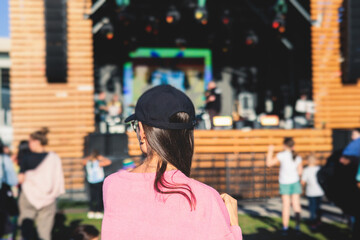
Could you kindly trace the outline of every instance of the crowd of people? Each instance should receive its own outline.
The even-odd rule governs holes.
[[[168,85],[153,87],[144,93],[137,102],[134,113],[124,121],[130,123],[136,133],[140,149],[146,157],[141,165],[135,167],[132,162],[124,162],[125,168],[105,178],[104,167],[111,165],[111,160],[94,151],[82,161],[90,191],[90,196],[88,218],[103,219],[101,237],[106,240],[119,239],[242,239],[242,234],[238,219],[238,208],[237,201],[227,194],[220,194],[212,188],[189,177],[194,149],[194,129],[196,122],[194,105],[184,93]],[[9,233],[15,236],[19,227],[23,239],[28,240],[35,239],[50,240],[56,212],[56,199],[65,192],[63,171],[60,158],[57,154],[46,150],[48,129],[44,128],[30,134],[29,139],[20,142],[17,155],[8,156],[8,148],[0,146],[1,155],[0,180],[0,236]],[[300,233],[301,213],[300,196],[304,185],[309,204],[311,229],[316,230],[321,223],[321,201],[324,194],[330,196],[327,179],[319,177],[327,166],[320,168],[315,154],[310,154],[307,158],[307,167],[303,168],[302,158],[295,152],[295,141],[291,138],[285,138],[283,144],[284,149],[275,155],[274,146],[269,146],[266,161],[268,168],[280,164],[279,179],[279,188],[282,201],[282,234],[286,236],[289,230],[290,208],[295,212],[296,231]],[[353,130],[353,140],[336,158],[337,163],[352,171],[347,176],[355,186],[350,189],[360,197],[360,191],[355,184],[359,182],[360,172],[359,164],[360,152],[360,129]],[[70,239],[82,239],[97,240],[100,234],[93,226],[81,225],[75,230]],[[344,210],[353,220],[353,239],[359,239],[360,211],[358,206],[357,210]],[[359,198],[351,194],[355,204]]]
[[[7,147],[0,142],[1,165],[0,171],[0,238],[7,235],[7,239],[14,239],[19,229],[21,230],[21,237],[25,240],[34,240],[38,239],[47,240],[51,240],[51,233],[54,225],[55,217],[57,210],[57,199],[61,194],[65,193],[64,181],[64,177],[61,160],[55,152],[48,152],[45,148],[48,143],[48,129],[44,128],[30,134],[29,139],[21,141],[18,148],[17,154],[12,156]],[[74,232],[71,239],[76,240],[94,240],[98,239],[99,233],[93,226],[85,225],[80,225]]]

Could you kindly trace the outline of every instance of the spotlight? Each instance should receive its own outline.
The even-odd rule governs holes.
[[[284,33],[286,29],[285,26],[286,25],[285,23],[286,15],[288,11],[288,9],[287,4],[285,0],[277,0],[277,1],[274,6],[275,16],[272,25],[273,28],[278,30],[280,33]]]
[[[100,33],[101,36],[105,36],[107,40],[112,40],[114,36],[114,30],[113,26],[110,21],[109,18],[105,17],[102,19],[93,26],[92,33],[95,34]]]
[[[279,28],[280,24],[278,21],[274,20],[272,26],[275,30],[276,29]]]
[[[145,31],[149,34],[157,35],[159,31],[158,30],[158,20],[153,16],[149,16],[147,19],[145,27]]]
[[[206,25],[208,22],[208,14],[207,10],[203,7],[198,7],[195,11],[195,19],[201,23],[201,24]]]
[[[102,31],[105,35],[108,40],[112,40],[114,37],[114,29],[111,23],[109,21],[109,23],[103,26]]]
[[[166,18],[166,22],[169,24],[177,23],[180,19],[180,14],[178,10],[177,10],[175,6],[171,6],[168,11],[167,14]]]
[[[106,34],[106,38],[109,40],[112,40],[114,36],[115,35],[111,32],[109,32]]]
[[[222,23],[225,25],[229,25],[231,21],[230,16],[230,12],[227,8],[224,12],[222,19]]]
[[[285,15],[284,15],[280,13],[278,13],[273,21],[272,26],[273,28],[278,30],[281,33],[285,32],[286,28],[285,27]]]
[[[249,30],[247,33],[246,37],[245,42],[246,45],[251,46],[257,45],[259,40],[257,35],[256,34],[253,30]]]

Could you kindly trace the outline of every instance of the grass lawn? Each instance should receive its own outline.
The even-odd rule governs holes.
[[[345,240],[350,238],[350,231],[345,224],[336,223],[332,224],[324,223],[317,232],[312,232],[304,222],[301,226],[301,233],[299,236],[292,230],[287,237],[282,237],[279,231],[281,228],[281,218],[274,218],[245,215],[239,215],[239,222],[243,232],[244,240],[267,240],[290,239],[313,240]],[[59,236],[52,240],[65,240],[64,235],[71,231],[76,226],[80,224],[91,224],[95,226],[100,230],[101,228],[101,220],[91,220],[86,218],[86,212],[85,212],[79,209],[72,211],[66,211],[65,215],[58,215],[58,223],[60,223],[56,229]],[[290,228],[294,228],[294,222],[290,221]]]
[[[300,228],[301,230],[301,234],[298,234],[293,230],[295,225],[294,221],[290,221],[290,231],[288,236],[286,237],[281,236],[280,229],[281,231],[282,225],[281,218],[274,218],[264,217],[245,215],[239,215],[239,223],[241,227],[243,232],[244,240],[267,240],[290,239],[313,240],[345,240],[350,239],[351,233],[347,225],[338,223],[329,224],[324,222],[315,233],[311,231],[306,223],[302,223]]]

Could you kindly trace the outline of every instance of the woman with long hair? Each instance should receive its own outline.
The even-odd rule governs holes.
[[[47,152],[45,147],[48,143],[48,137],[47,139],[48,129],[44,128],[30,134],[29,141],[29,147],[31,152],[23,156],[20,163],[19,183],[22,184],[22,190],[20,194],[19,201],[20,216],[19,217],[19,225],[21,225],[21,231],[24,239],[32,239],[36,235],[33,230],[33,223],[35,220],[39,238],[43,240],[51,240],[51,231],[54,223],[54,219],[56,212],[56,200],[59,195],[65,192],[64,189],[64,180],[61,161],[58,155],[53,152]]]
[[[283,142],[284,150],[280,152],[274,157],[274,146],[270,145],[267,155],[266,163],[268,167],[272,167],[280,163],[279,179],[280,193],[282,200],[282,211],[283,233],[285,235],[287,235],[289,223],[290,213],[291,204],[295,213],[296,229],[298,232],[300,229],[300,214],[301,210],[300,199],[300,195],[302,191],[300,181],[300,177],[302,173],[302,159],[294,150],[295,141],[291,138],[285,138]]]
[[[145,162],[129,172],[122,170],[107,177],[104,183],[104,205],[105,209],[102,227],[102,239],[110,240],[114,239],[140,239],[155,240],[211,239],[228,240],[242,239],[241,230],[238,225],[237,202],[227,194],[220,196],[218,192],[212,188],[189,177],[194,149],[194,141],[193,132],[195,121],[195,111],[191,100],[182,92],[168,85],[151,88],[141,96],[136,104],[135,113],[126,119],[126,122],[131,122],[138,138],[141,151],[146,155]]]

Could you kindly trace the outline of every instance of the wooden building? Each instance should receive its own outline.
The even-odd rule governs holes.
[[[68,76],[67,83],[48,83],[45,74],[44,0],[10,0],[11,28],[11,95],[14,135],[14,146],[17,146],[20,140],[28,138],[29,133],[43,126],[50,127],[50,142],[49,149],[57,152],[62,158],[65,170],[67,189],[82,190],[84,179],[80,162],[83,152],[84,135],[94,131],[93,74],[92,25],[91,20],[85,20],[83,14],[90,8],[91,0],[67,0],[68,50]],[[193,177],[210,184],[220,191],[226,191],[245,198],[270,197],[277,194],[277,170],[270,170],[265,167],[265,153],[269,144],[276,144],[276,151],[281,150],[282,137],[293,136],[297,144],[296,151],[304,157],[310,152],[315,152],[323,161],[332,149],[331,129],[360,127],[360,84],[346,86],[342,85],[340,73],[339,28],[337,11],[343,0],[311,0],[311,18],[316,19],[322,15],[322,20],[319,25],[312,28],[313,95],[317,111],[315,118],[315,129],[297,130],[255,130],[247,132],[239,131],[195,131],[196,145],[193,167]],[[129,154],[136,157],[140,154],[134,134],[129,133]]]
[[[10,0],[11,60],[12,64],[10,73],[11,103],[13,120],[12,124],[14,131],[14,147],[18,146],[19,141],[28,139],[30,133],[42,127],[46,126],[50,128],[48,149],[59,154],[64,162],[67,188],[70,188],[71,177],[78,179],[72,187],[83,188],[83,175],[77,176],[71,173],[75,169],[83,170],[78,163],[83,154],[84,136],[94,131],[93,69],[92,22],[84,19],[84,14],[91,6],[91,0],[75,0],[67,1],[67,83],[48,83],[46,76],[45,55],[45,33],[44,0]],[[71,163],[71,167],[66,166]]]

